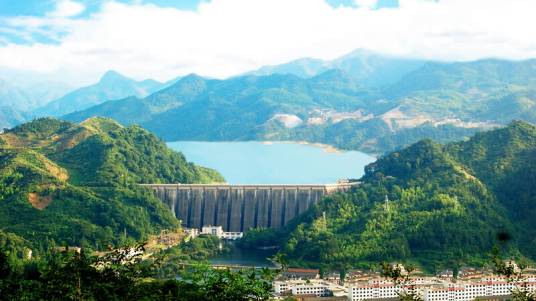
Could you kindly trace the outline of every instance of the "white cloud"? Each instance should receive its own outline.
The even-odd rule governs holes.
[[[371,8],[375,8],[378,2],[378,0],[354,0],[354,3],[359,7]]]
[[[85,6],[83,4],[70,0],[56,0],[56,3],[55,10],[47,14],[47,16],[52,17],[71,17],[76,16],[83,12],[85,10]]]
[[[400,8],[371,10],[370,6],[333,8],[321,0],[213,0],[202,4],[196,13],[144,4],[127,5],[109,1],[87,19],[51,18],[15,18],[9,21],[26,30],[47,30],[58,39],[58,45],[47,45],[36,43],[30,45],[0,44],[0,68],[46,73],[86,83],[94,80],[107,69],[114,69],[137,78],[153,77],[162,80],[192,72],[208,76],[223,77],[237,74],[267,64],[276,64],[306,56],[331,59],[358,48],[366,48],[389,54],[446,60],[469,60],[487,57],[520,58],[536,57],[536,20],[532,15],[536,8],[536,0],[443,0],[438,2],[425,0],[400,0]]]

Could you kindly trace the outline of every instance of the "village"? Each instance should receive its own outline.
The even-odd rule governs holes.
[[[489,269],[462,268],[455,278],[452,270],[446,270],[436,275],[428,276],[417,273],[401,282],[394,281],[384,276],[379,272],[373,272],[358,270],[349,271],[342,280],[339,273],[329,273],[321,277],[319,269],[288,268],[282,272],[273,285],[276,298],[282,300],[291,296],[296,300],[309,301],[339,301],[348,300],[352,301],[369,300],[398,300],[401,295],[412,294],[424,301],[455,300],[507,300],[511,298],[512,293],[517,291],[536,292],[536,274],[534,270],[529,270],[513,279],[495,275]]]

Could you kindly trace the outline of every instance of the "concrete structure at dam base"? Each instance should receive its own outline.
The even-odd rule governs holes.
[[[153,189],[157,197],[163,201],[185,227],[199,229],[207,225],[222,226],[224,231],[244,232],[251,228],[278,228],[282,227],[295,217],[304,212],[312,205],[318,202],[326,195],[338,192],[348,191],[353,187],[359,185],[359,182],[342,181],[335,184],[314,184],[308,185],[304,184],[292,185],[288,184],[276,185],[261,184],[257,185],[202,184],[147,184],[141,185]]]

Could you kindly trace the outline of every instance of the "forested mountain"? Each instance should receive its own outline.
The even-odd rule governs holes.
[[[93,118],[78,124],[46,118],[23,124],[0,135],[0,228],[5,232],[18,236],[32,244],[34,249],[49,247],[53,240],[57,244],[81,245],[95,249],[113,245],[133,239],[141,239],[161,229],[178,227],[178,223],[169,210],[147,189],[139,187],[139,183],[190,183],[223,182],[222,178],[217,172],[188,163],[183,155],[168,149],[164,143],[148,132],[137,126],[124,127],[109,119]]]
[[[536,82],[536,60],[515,61],[489,60],[461,63],[428,63],[421,68],[405,76],[402,80],[385,90],[385,97],[399,99],[404,112],[425,114],[432,117],[455,116],[461,119],[484,122],[488,121],[504,123],[516,119],[522,118],[530,122],[536,122],[536,114],[534,110],[536,91],[533,87]]]
[[[141,99],[135,97],[109,102],[65,116],[66,120],[81,121],[93,116],[107,116],[126,124],[138,123],[168,141],[177,140],[304,140],[331,144],[340,148],[360,150],[373,153],[381,153],[414,143],[423,138],[429,138],[439,142],[447,142],[468,137],[476,132],[507,124],[515,119],[536,122],[536,91],[533,87],[536,80],[536,60],[516,61],[492,60],[452,63],[421,63],[401,74],[396,82],[383,81],[384,85],[371,85],[355,74],[359,70],[363,71],[376,69],[365,64],[363,52],[340,58],[340,64],[328,65],[336,68],[305,78],[272,69],[273,74],[263,76],[249,75],[222,80],[207,79],[194,75],[186,76],[167,88]],[[385,63],[383,67],[396,66],[395,62]]]
[[[262,139],[265,132],[264,124],[278,123],[291,127],[302,124],[307,115],[318,107],[338,111],[345,111],[358,105],[365,107],[369,106],[366,102],[374,97],[341,71],[334,70],[310,79],[304,79],[291,75],[274,75],[262,77],[252,76],[239,77],[227,80],[210,80],[194,75],[186,76],[173,85],[141,100],[130,98],[105,104],[65,116],[66,119],[76,121],[92,116],[105,116],[113,118],[123,123],[137,122],[167,140],[190,139]]]
[[[442,268],[459,267],[466,264],[481,265],[485,263],[493,247],[497,246],[512,256],[536,260],[535,186],[536,180],[536,126],[523,122],[513,122],[508,127],[478,134],[467,141],[441,145],[428,140],[421,141],[407,148],[389,154],[368,166],[361,185],[350,193],[335,195],[324,200],[282,232],[275,236],[252,232],[246,240],[249,245],[262,244],[265,240],[278,241],[282,246],[281,254],[293,264],[347,268],[353,266],[367,266],[371,263],[394,260],[416,262],[433,271]]]
[[[120,74],[114,71],[108,71],[102,77],[98,83],[85,87],[80,88],[46,104],[42,107],[36,109],[32,112],[36,116],[60,116],[91,107],[100,104],[109,100],[121,99],[130,96],[144,97],[158,90],[165,85],[153,80],[136,81]]]

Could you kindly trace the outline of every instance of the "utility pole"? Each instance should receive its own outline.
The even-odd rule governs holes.
[[[389,199],[387,193],[385,196],[384,204],[384,208],[386,211],[389,210]]]

